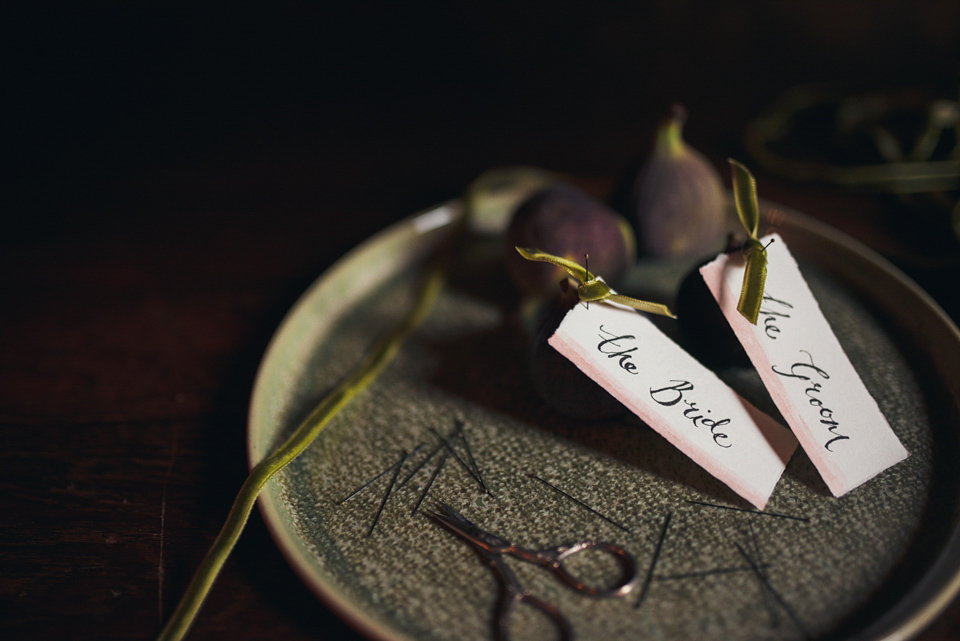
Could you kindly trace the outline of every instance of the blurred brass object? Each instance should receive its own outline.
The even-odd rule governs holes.
[[[746,128],[744,143],[748,152],[763,169],[797,182],[817,182],[835,185],[861,192],[895,195],[909,212],[945,218],[951,216],[954,235],[960,240],[958,205],[960,201],[960,102],[914,90],[856,93],[838,86],[806,85],[789,89]]]
[[[801,182],[821,182],[876,192],[905,194],[955,190],[960,187],[960,104],[953,100],[928,98],[915,92],[852,94],[833,87],[807,85],[788,90],[746,128],[745,148],[765,170]],[[836,156],[836,151],[846,146],[846,151],[865,139],[873,143],[852,151],[868,157],[861,163],[838,164],[835,158],[820,161],[790,157],[776,148],[792,135],[800,135],[798,120],[814,110],[833,109],[833,139],[838,149],[820,149],[825,157]],[[916,130],[916,126],[903,127],[903,120],[924,120],[918,131],[894,132],[899,123],[901,129]],[[908,153],[904,152],[905,142],[912,140]]]

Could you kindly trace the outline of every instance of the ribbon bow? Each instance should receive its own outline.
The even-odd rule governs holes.
[[[762,301],[767,271],[767,261],[766,248],[757,237],[760,218],[755,179],[746,167],[733,159],[728,159],[733,169],[732,179],[735,204],[738,215],[749,236],[742,249],[746,262],[746,266],[737,309],[747,320],[756,325]]]
[[[615,293],[606,283],[592,274],[584,267],[573,261],[550,254],[539,250],[516,247],[517,251],[527,260],[545,262],[558,266],[579,282],[578,293],[581,300],[585,302],[597,302],[610,301],[645,312],[676,318],[666,305],[640,300]]]

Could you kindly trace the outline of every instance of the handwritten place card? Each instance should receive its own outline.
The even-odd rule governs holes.
[[[760,510],[765,506],[797,444],[792,433],[752,406],[665,335],[647,318],[631,309],[608,302],[576,305],[565,317],[548,342],[673,445]]]
[[[847,357],[819,307],[788,248],[779,236],[773,234],[761,240],[767,248],[768,269],[763,301],[757,325],[750,324],[736,309],[745,266],[741,254],[723,254],[699,271],[746,351],[777,406],[833,494],[839,496],[855,488],[909,455],[892,430]]]

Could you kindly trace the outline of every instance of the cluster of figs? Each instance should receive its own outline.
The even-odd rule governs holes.
[[[493,170],[479,177],[468,189],[466,197],[474,229],[502,234],[505,267],[525,301],[543,301],[532,336],[529,361],[534,387],[544,402],[558,412],[575,418],[599,420],[613,418],[626,412],[624,407],[546,342],[565,315],[579,300],[577,286],[559,266],[526,260],[514,248],[532,248],[580,263],[589,262],[588,272],[599,275],[614,288],[638,257],[666,258],[701,257],[718,247],[729,226],[725,190],[719,172],[703,155],[683,141],[683,128],[687,115],[683,106],[674,105],[671,114],[660,123],[650,155],[626,178],[610,204],[601,202],[550,172],[528,167]],[[695,269],[683,283],[677,301],[682,332],[691,334],[694,344],[733,345],[728,356],[737,362],[746,358],[716,305],[705,305],[710,295]],[[716,318],[709,323],[712,336],[704,337],[703,322],[685,330],[684,313],[686,306],[699,310],[691,318],[702,317],[704,309],[715,308]],[[738,249],[729,242],[726,251]]]

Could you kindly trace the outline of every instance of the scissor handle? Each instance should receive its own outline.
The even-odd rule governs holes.
[[[499,555],[491,555],[487,557],[489,564],[497,570],[502,583],[502,590],[495,615],[496,625],[494,626],[496,641],[510,641],[509,628],[511,615],[520,604],[525,604],[543,613],[553,624],[558,634],[559,641],[572,641],[573,637],[572,629],[568,621],[561,613],[557,607],[531,594],[521,587],[514,572]]]
[[[635,559],[625,549],[610,543],[587,540],[540,551],[535,553],[536,559],[529,559],[549,569],[561,581],[570,587],[580,592],[601,598],[622,596],[631,591],[635,584],[638,571]],[[587,583],[568,571],[563,562],[578,554],[591,549],[597,549],[613,557],[619,565],[621,573],[615,584],[609,587],[598,587]]]

